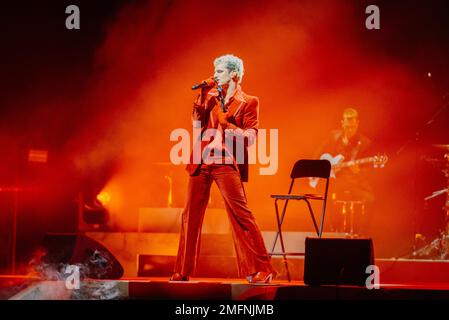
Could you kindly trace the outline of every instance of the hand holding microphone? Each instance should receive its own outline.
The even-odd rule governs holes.
[[[205,80],[200,83],[193,86],[192,85],[192,90],[202,89],[205,88],[209,88],[209,89],[215,86],[216,82],[214,78],[212,77],[209,78]]]
[[[192,90],[194,90],[201,89],[201,93],[198,96],[197,100],[194,104],[197,106],[202,106],[205,102],[208,91],[213,88],[216,84],[214,77],[211,77],[207,79],[196,85],[192,86]],[[195,106],[194,108],[194,113],[195,111]]]

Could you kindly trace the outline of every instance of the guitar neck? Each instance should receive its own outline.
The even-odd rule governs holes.
[[[374,162],[374,158],[373,157],[369,157],[367,158],[363,158],[351,161],[350,161],[343,162],[334,166],[338,167],[348,167],[356,165],[363,164],[367,163]]]

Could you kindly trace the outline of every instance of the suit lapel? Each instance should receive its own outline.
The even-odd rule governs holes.
[[[245,102],[234,99],[230,105],[228,109],[228,113],[230,117],[233,116],[234,116],[240,111],[244,104],[244,103]]]

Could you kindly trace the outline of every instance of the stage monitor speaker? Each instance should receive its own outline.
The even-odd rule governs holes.
[[[118,260],[113,256],[111,252],[102,245],[93,239],[81,234],[46,234],[43,243],[44,255],[41,260],[43,266],[52,268],[58,272],[66,272],[60,269],[68,265],[76,265],[80,267],[80,275],[87,278],[98,279],[117,279],[122,277],[124,272],[123,268]]]
[[[366,268],[370,265],[374,265],[374,261],[373,244],[371,239],[350,239],[306,238],[305,249],[304,283],[310,285],[348,285],[365,286],[366,279],[370,275],[366,273]]]

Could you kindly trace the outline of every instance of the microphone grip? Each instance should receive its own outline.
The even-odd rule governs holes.
[[[204,80],[200,83],[193,86],[192,85],[192,90],[200,89],[204,88],[213,87],[215,84],[215,80],[212,78],[208,78],[210,79]]]
[[[206,81],[203,81],[202,83],[194,85],[191,89],[194,90],[196,90],[205,86],[206,85],[207,85]]]

